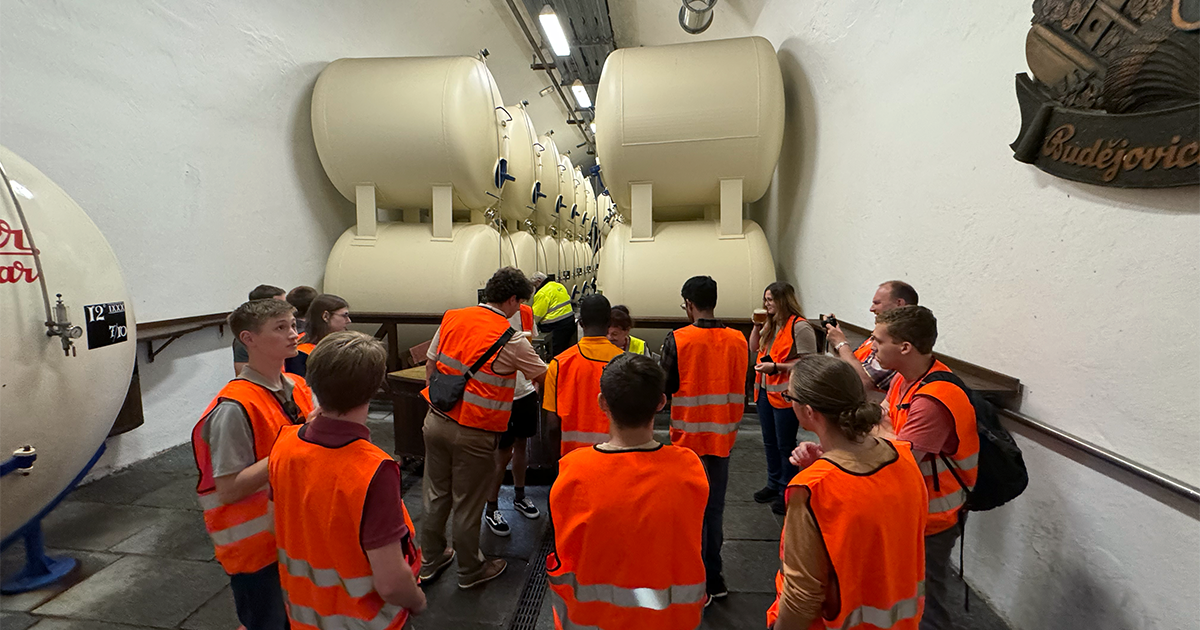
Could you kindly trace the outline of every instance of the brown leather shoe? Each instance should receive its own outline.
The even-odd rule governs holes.
[[[440,559],[436,563],[422,566],[418,575],[418,584],[423,585],[434,580],[449,567],[455,556],[455,552],[452,548],[444,551]]]
[[[507,565],[506,561],[502,559],[492,559],[485,561],[481,570],[475,575],[468,578],[460,576],[459,583],[459,589],[469,589],[480,585],[499,577],[504,571]]]

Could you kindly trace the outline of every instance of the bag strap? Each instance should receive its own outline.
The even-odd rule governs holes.
[[[467,378],[472,378],[473,374],[478,372],[484,365],[508,343],[515,334],[515,330],[510,327],[499,338],[468,370],[466,374]]]

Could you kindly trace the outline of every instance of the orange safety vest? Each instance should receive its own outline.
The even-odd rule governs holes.
[[[551,490],[549,503],[557,550],[546,558],[556,628],[561,630],[598,629],[694,630],[699,624],[706,595],[705,570],[701,554],[701,532],[708,491],[707,477],[697,456],[689,450],[673,446],[666,446],[650,451],[603,452],[594,448],[578,449],[560,460],[560,472]]]
[[[444,374],[464,374],[510,327],[508,320],[502,315],[485,306],[481,305],[446,311],[439,328],[436,368]],[[499,433],[507,430],[515,389],[515,373],[499,374],[493,369],[498,352],[467,382],[462,400],[446,414],[460,425]],[[429,390],[427,386],[421,393],[429,402]]]
[[[860,363],[869,357],[873,349],[873,339],[869,336],[854,352],[853,354]]]
[[[534,317],[533,312],[531,307],[525,304],[519,304],[522,330],[526,332],[533,332]]]
[[[760,344],[756,362],[761,363],[768,353],[774,363],[786,362],[793,352],[794,344],[794,327],[797,322],[806,321],[801,317],[794,315],[789,318],[784,327],[776,331],[769,351]],[[767,392],[769,402],[775,409],[787,409],[791,406],[781,395],[787,390],[790,373],[778,371],[774,374],[765,374],[756,372],[756,390],[760,388]]]
[[[280,580],[288,605],[288,616],[294,629],[357,627],[390,630],[403,628],[409,614],[406,609],[385,602],[375,590],[371,566],[361,541],[362,515],[370,484],[381,464],[392,459],[384,451],[362,438],[335,449],[304,441],[299,434],[300,427],[283,428],[269,462],[270,483],[275,504],[275,535],[277,540]],[[412,539],[416,531],[406,508],[401,501],[402,515],[410,534],[402,543],[404,557],[416,577],[421,565],[421,554]]]
[[[610,435],[609,419],[600,408],[598,401],[600,377],[608,361],[584,355],[577,344],[559,354],[554,360],[558,363],[556,386],[556,412],[561,422],[561,436],[560,457],[578,449],[607,441]]]
[[[699,455],[729,456],[736,439],[738,426],[744,412],[746,374],[748,367],[748,347],[746,339],[739,331],[726,327],[702,328],[692,325],[674,331],[680,389],[672,395],[670,436],[672,444],[689,448]]]
[[[212,410],[222,401],[238,402],[249,418],[256,461],[268,457],[281,429],[292,424],[303,423],[313,408],[311,391],[302,377],[288,374],[283,376],[293,382],[292,399],[297,408],[296,415],[290,415],[272,391],[244,379],[236,379],[225,385],[207,408],[192,432],[193,451],[199,473],[197,488],[198,501],[204,512],[205,525],[214,544],[216,558],[228,574],[253,573],[275,562],[275,537],[271,530],[271,517],[266,487],[235,503],[223,504],[218,495],[212,473],[211,448],[202,435],[203,426]]]
[[[908,418],[909,408],[915,395],[932,396],[948,409],[953,417],[958,444],[957,450],[948,457],[957,470],[957,474],[969,488],[973,488],[976,482],[979,441],[974,407],[962,389],[949,382],[934,382],[923,385],[918,382],[901,391],[903,378],[893,378],[886,402],[894,432],[899,435]],[[958,524],[959,512],[966,500],[966,493],[939,453],[933,453],[919,463],[929,496],[927,536],[945,531]],[[935,360],[928,373],[951,370],[942,363]]]
[[[296,346],[298,351],[307,355],[310,355],[315,348],[317,344],[307,343],[300,343]]]
[[[827,594],[825,616],[812,621],[809,630],[893,629],[898,630],[917,630],[924,607],[924,534],[926,519],[923,486],[919,469],[907,444],[887,442],[897,451],[898,459],[867,475],[847,472],[828,459],[819,459],[792,479],[787,488],[806,486],[811,493],[809,503],[836,576],[836,594]],[[767,613],[767,626],[773,627],[778,617],[779,598],[785,582],[781,571],[776,574],[776,599]],[[831,619],[828,611],[830,601],[838,603],[838,609]],[[784,556],[784,540],[781,534],[780,557]]]

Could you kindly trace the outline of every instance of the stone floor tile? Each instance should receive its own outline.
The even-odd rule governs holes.
[[[197,479],[193,476],[177,478],[164,486],[139,498],[134,504],[142,506],[151,507],[200,511],[196,493]]]
[[[726,504],[753,502],[753,494],[762,488],[765,484],[765,472],[735,472],[731,470],[726,492]]]
[[[555,630],[555,626],[553,618],[552,605],[552,597],[548,589],[545,595],[544,595],[538,618],[535,625],[535,630]]]
[[[149,494],[184,476],[184,473],[166,473],[162,471],[142,468],[130,468],[79,487],[68,496],[67,502],[93,502],[128,505]],[[195,480],[194,472],[190,477]]]
[[[512,509],[506,509],[502,507],[501,511],[510,526],[510,536],[502,537],[492,534],[485,522],[481,529],[481,550],[487,557],[502,557],[506,559],[530,560],[533,555],[540,547],[548,522],[548,518],[545,513],[543,505],[543,514],[537,519],[528,519]]]
[[[14,612],[4,611],[0,613],[0,627],[4,630],[26,630],[38,622],[38,618],[23,612]]]
[[[731,592],[729,596],[714,602],[705,610],[701,628],[707,630],[763,630],[766,626],[766,611],[774,601],[775,595],[773,590],[769,593],[743,593]]]
[[[186,510],[163,510],[167,513],[155,523],[111,548],[112,552],[180,559],[204,561],[215,559],[213,544],[206,530],[202,514],[196,511]]]
[[[35,610],[34,614],[113,623],[125,623],[162,628],[175,628],[228,584],[228,577],[217,563],[134,556],[126,556]]]
[[[55,548],[103,551],[156,523],[166,515],[166,511],[154,508],[91,502],[64,502],[48,515],[42,524],[47,545]]]
[[[737,540],[772,540],[778,542],[782,526],[782,518],[772,513],[769,505],[749,503],[738,503],[736,504],[727,504],[724,515],[724,533],[726,541]]]
[[[193,450],[190,442],[184,442],[153,457],[132,465],[125,470],[150,471],[184,474],[195,478],[197,473]]]
[[[436,581],[425,588],[428,602],[428,609],[413,626],[418,630],[438,630],[461,627],[464,622],[474,622],[480,624],[506,624],[515,610],[531,564],[510,558],[505,573],[487,584],[468,590],[459,589],[457,585],[457,566],[450,568]]]
[[[95,574],[105,567],[118,560],[121,556],[112,553],[75,551],[47,550],[47,554],[53,557],[72,557],[78,561],[77,568],[70,574],[55,584],[36,590],[18,594],[0,596],[0,610],[9,611],[30,611]],[[16,570],[23,566],[24,556],[22,545],[13,545],[10,549],[14,548],[20,551],[21,562]],[[4,578],[13,575],[6,572]]]
[[[184,621],[180,627],[184,630],[231,630],[238,627],[239,623],[233,598],[230,589],[227,585]]]
[[[723,566],[727,585],[730,592],[743,592],[774,593],[774,578],[779,566],[779,541],[757,541],[727,540],[722,549]]]
[[[145,630],[147,626],[139,626],[116,623],[99,622],[86,619],[53,619],[49,618],[42,620],[35,625],[30,627],[30,630]],[[9,630],[6,624],[3,630]]]

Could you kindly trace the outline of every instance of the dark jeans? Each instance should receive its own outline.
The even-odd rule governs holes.
[[[782,494],[790,481],[799,471],[787,460],[797,445],[797,437],[799,426],[798,420],[791,408],[779,409],[772,407],[764,390],[760,390],[756,403],[767,462],[768,486]]]
[[[555,357],[578,342],[578,332],[575,320],[573,316],[551,324],[539,324],[539,330],[551,334],[549,345],[550,359]]]
[[[725,507],[725,498],[729,475],[729,458],[712,455],[705,455],[700,457],[708,479],[709,492],[703,520],[702,537],[702,556],[706,571],[707,581],[707,590],[709,594],[726,591],[722,573],[721,549],[723,544],[723,515]]]
[[[959,529],[957,525],[945,531],[925,537],[926,554],[925,558],[926,568],[925,584],[926,588],[925,610],[919,625],[920,630],[940,630],[952,628],[951,616],[947,607],[949,602],[948,592],[953,578],[950,557],[959,535]]]
[[[238,620],[248,630],[288,630],[290,626],[285,609],[278,566],[275,562],[255,573],[242,573],[230,575],[230,583]]]

